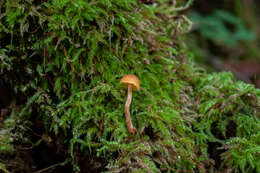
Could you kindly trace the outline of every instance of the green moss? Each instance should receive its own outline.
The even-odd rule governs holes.
[[[91,154],[107,160],[107,171],[126,171],[139,172],[152,170],[156,172],[165,171],[174,172],[179,171],[194,172],[212,168],[213,163],[209,158],[208,148],[209,142],[217,142],[227,149],[223,155],[222,165],[214,169],[223,170],[226,166],[235,171],[252,171],[259,168],[259,151],[254,146],[259,149],[259,120],[258,113],[260,91],[250,85],[235,81],[230,73],[210,74],[205,73],[202,69],[194,67],[190,53],[186,49],[180,38],[190,27],[189,19],[179,15],[173,9],[165,5],[168,1],[159,1],[153,5],[148,5],[132,0],[116,0],[110,1],[98,0],[89,2],[84,0],[73,1],[69,0],[36,2],[29,0],[24,1],[20,0],[12,1],[7,0],[0,3],[5,4],[0,10],[3,16],[0,22],[0,34],[3,40],[1,44],[1,74],[7,83],[18,93],[23,93],[28,99],[20,113],[16,113],[15,121],[28,120],[18,125],[14,124],[13,127],[32,127],[32,119],[40,120],[43,124],[45,129],[44,134],[52,135],[54,140],[62,135],[68,158],[72,158],[72,162],[77,170],[79,151],[83,155]],[[133,101],[130,110],[134,125],[138,130],[138,134],[130,135],[127,131],[124,115],[124,104],[126,97],[126,91],[121,87],[119,82],[121,77],[129,73],[138,75],[141,82],[141,91],[133,93]],[[235,122],[236,133],[231,137],[227,137],[229,121]],[[249,150],[247,155],[242,155],[242,160],[237,157],[241,151],[238,145],[243,145],[245,150]],[[12,134],[27,136],[29,131],[19,131]],[[21,136],[17,141],[25,142]],[[11,79],[12,73],[17,75]]]

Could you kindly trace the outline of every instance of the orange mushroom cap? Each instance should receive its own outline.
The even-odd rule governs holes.
[[[140,82],[137,76],[130,74],[128,74],[121,78],[120,83],[121,84],[126,88],[129,86],[127,85],[132,85],[134,91],[138,91],[140,88]]]

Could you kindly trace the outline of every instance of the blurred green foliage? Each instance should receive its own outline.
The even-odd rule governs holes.
[[[193,21],[195,25],[194,28],[199,31],[200,34],[204,37],[217,43],[218,44],[226,46],[233,47],[237,46],[239,41],[253,41],[257,38],[256,37],[255,33],[249,30],[245,25],[240,18],[231,13],[227,11],[221,10],[214,10],[211,15],[201,16],[198,12],[194,11],[191,12],[190,17],[192,21]]]

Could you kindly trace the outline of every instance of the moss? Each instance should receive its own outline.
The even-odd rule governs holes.
[[[192,172],[210,170],[229,170],[251,172],[255,169],[259,170],[259,130],[260,126],[258,114],[260,91],[250,85],[235,81],[230,73],[208,74],[202,69],[195,67],[192,60],[192,53],[187,50],[180,36],[190,29],[190,22],[185,16],[178,14],[182,7],[186,8],[185,4],[180,3],[167,5],[170,1],[161,0],[148,5],[144,1],[126,0],[118,0],[106,1],[102,0],[88,1],[80,0],[76,1],[66,0],[43,1],[23,0],[1,1],[2,6],[0,26],[1,48],[1,79],[10,86],[13,93],[26,95],[27,101],[15,105],[20,111],[9,117],[20,123],[13,124],[12,128],[21,129],[10,133],[17,136],[14,146],[19,142],[36,147],[41,143],[58,146],[56,142],[61,140],[65,157],[72,163],[75,169],[84,169],[80,164],[81,158],[91,156],[105,160],[106,167],[103,171],[114,172],[150,172],[176,171]],[[137,135],[130,135],[127,131],[123,110],[127,92],[119,85],[120,78],[126,74],[136,74],[141,82],[141,91],[133,93],[133,102],[130,110],[134,124],[138,131]],[[225,149],[221,154],[219,148],[214,148],[220,158],[212,158],[208,150],[211,142],[215,142]],[[234,123],[235,134],[229,134],[228,127],[230,121]],[[221,164],[216,167],[213,160],[221,159]],[[37,135],[31,133],[36,133],[33,129],[38,129]],[[240,146],[248,152],[243,153]],[[175,9],[174,4],[180,7]]]

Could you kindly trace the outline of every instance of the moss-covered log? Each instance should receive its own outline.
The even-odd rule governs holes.
[[[187,8],[193,1],[145,0],[41,0],[1,0],[0,5],[0,79],[1,99],[0,136],[0,170],[7,172],[30,172],[46,168],[60,170],[64,167],[69,170],[116,172],[233,172],[260,172],[260,131],[259,108],[260,92],[251,85],[234,80],[231,73],[207,74],[204,69],[195,67],[192,58],[192,52],[187,51],[181,37],[191,28],[191,21],[180,12]],[[120,85],[120,79],[126,74],[135,74],[141,81],[141,90],[134,93],[130,111],[133,123],[138,132],[132,136],[127,130],[124,114],[124,105],[127,92]],[[31,159],[22,160],[25,155]]]

